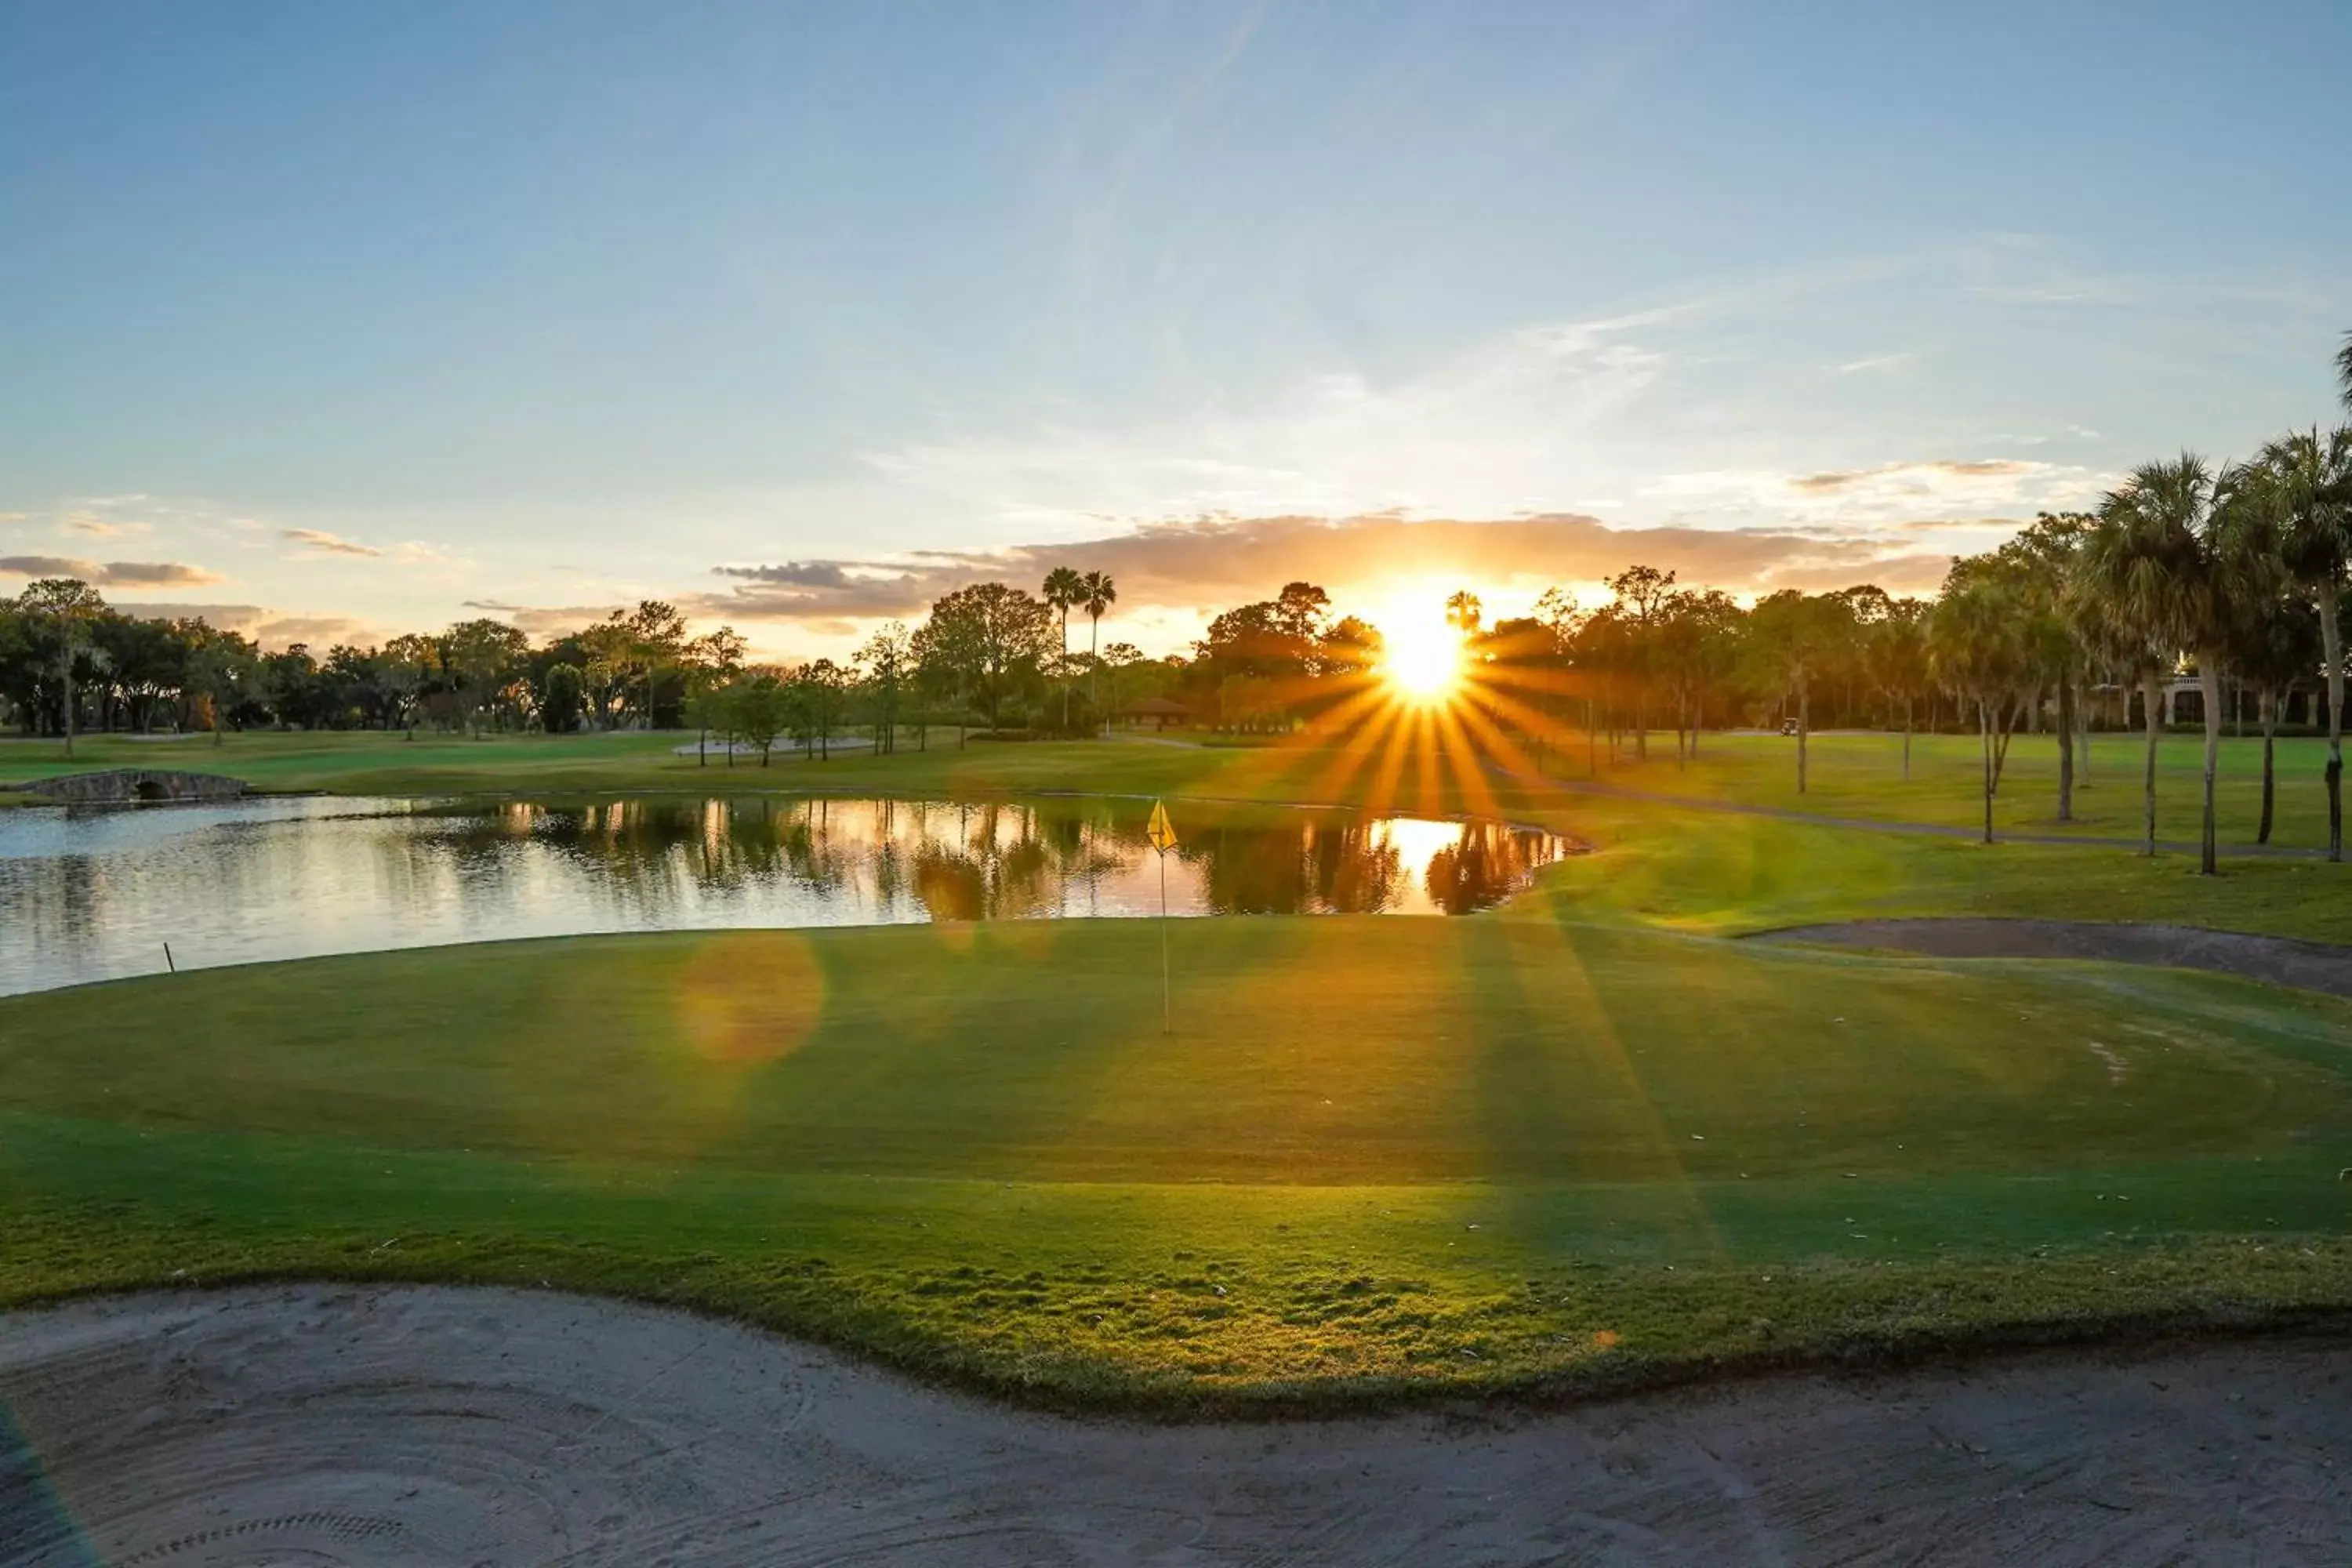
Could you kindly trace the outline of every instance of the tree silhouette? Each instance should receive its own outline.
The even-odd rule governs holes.
[[[1930,658],[1941,683],[1977,710],[1980,740],[1983,843],[1993,843],[1993,805],[2029,666],[2025,626],[2027,613],[2015,584],[1997,575],[1983,574],[1956,582],[1942,596],[1930,621]]]
[[[979,700],[992,730],[1000,726],[1003,700],[1022,683],[1032,679],[1052,646],[1053,615],[1048,605],[1021,590],[1001,583],[982,583],[960,589],[935,601],[929,621],[913,637],[914,655],[961,694]]]
[[[105,609],[103,599],[93,587],[75,578],[49,578],[31,582],[17,602],[25,613],[45,626],[53,638],[56,667],[62,688],[62,730],[66,757],[73,757],[77,719],[76,665],[93,658],[92,626]]]
[[[1084,601],[1084,580],[1075,569],[1065,566],[1048,571],[1042,585],[1045,604],[1059,617],[1061,676],[1063,693],[1063,729],[1067,730],[1069,722],[1069,683],[1067,668],[1067,626],[1070,611]]]
[[[1089,676],[1090,679],[1090,704],[1098,725],[1103,721],[1103,712],[1100,698],[1099,621],[1118,597],[1115,582],[1108,573],[1089,570],[1081,580],[1082,605],[1090,618]]]
[[[2315,426],[2269,443],[2255,460],[2263,477],[2260,489],[2273,514],[2282,564],[2312,604],[2317,616],[2327,710],[2328,753],[2324,775],[2328,803],[2328,857],[2337,862],[2343,856],[2342,773],[2343,768],[2344,655],[2339,610],[2352,570],[2352,426],[2323,433]]]
[[[2221,713],[2221,669],[2228,636],[2227,562],[2214,537],[2214,509],[2224,484],[2203,458],[2186,452],[2177,460],[2147,464],[2136,470],[2124,487],[2107,495],[2083,548],[2084,583],[2103,600],[2108,616],[2155,649],[2190,652],[2198,664],[2206,731],[2200,870],[2209,876],[2217,870],[2215,798]],[[2157,723],[2151,712],[2145,783],[2147,853],[2154,854]]]

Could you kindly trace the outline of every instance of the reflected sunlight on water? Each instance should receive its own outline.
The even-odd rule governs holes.
[[[26,808],[0,813],[0,994],[160,970],[167,940],[182,967],[486,939],[623,931],[1141,915],[1158,912],[1160,879],[1144,834],[1150,804],[1132,801],[971,802],[750,797],[470,805],[313,798],[106,811]],[[1183,843],[1168,868],[1171,913],[1465,913],[1500,901],[1574,846],[1560,836],[1515,826],[1178,804]]]

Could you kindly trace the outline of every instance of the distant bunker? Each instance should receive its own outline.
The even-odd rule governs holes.
[[[48,777],[24,784],[22,789],[47,799],[74,805],[97,805],[146,802],[190,802],[225,800],[242,796],[247,789],[245,781],[236,778],[196,773],[133,769],[116,769]]]

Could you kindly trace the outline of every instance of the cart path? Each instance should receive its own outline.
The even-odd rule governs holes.
[[[1318,1423],[1167,1426],[1044,1416],[919,1388],[828,1352],[679,1314],[549,1294],[477,1289],[281,1287],[122,1298],[0,1318],[0,1568],[280,1563],[1167,1565],[1688,1563],[2342,1563],[2352,1555],[2352,1342],[2273,1339],[2122,1352],[2043,1352],[1959,1371],[1780,1378],[1538,1413],[1465,1410]]]

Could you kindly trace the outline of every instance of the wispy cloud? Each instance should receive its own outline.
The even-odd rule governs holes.
[[[1832,271],[1727,286],[1650,308],[1522,326],[1415,366],[1377,374],[1352,365],[1259,389],[1254,395],[1206,397],[1189,417],[1126,422],[1075,405],[1045,410],[1025,426],[962,432],[865,454],[872,471],[914,493],[912,506],[989,516],[995,539],[1091,538],[1106,522],[1200,516],[1507,517],[1605,510],[1622,523],[1769,528],[1828,522],[1862,527],[1899,517],[2064,505],[2100,488],[2092,470],[2001,456],[1930,460],[1854,448],[1850,412],[1822,404],[1822,370],[1852,383],[1835,397],[1860,409],[1875,404],[1867,384],[1885,377],[1928,396],[1914,351],[1872,353],[1802,372],[1775,365],[1768,343],[1825,308],[1822,300],[1893,279],[1949,275],[1948,260],[1871,258]],[[1811,469],[1797,465],[1808,449],[1830,459]],[[1607,495],[1622,501],[1600,510],[1590,498]],[[1847,465],[1839,457],[1897,459]]]
[[[823,589],[847,589],[856,580],[847,568],[838,562],[813,561],[756,566],[720,566],[713,569],[718,574],[766,584]]]
[[[1835,368],[1840,374],[1846,374],[1871,372],[1887,373],[1907,368],[1916,363],[1916,355],[1906,352],[1864,358],[1839,364]]]
[[[98,563],[74,558],[42,555],[0,555],[0,573],[32,577],[79,578],[89,582],[105,569]]]
[[[1879,478],[1908,474],[1937,475],[1963,479],[2008,478],[2025,475],[2048,467],[2014,459],[1982,459],[1893,463],[1868,469],[1828,471],[1793,478],[1787,481],[1791,488],[1811,495],[1848,489]]]
[[[1695,517],[1719,514],[1775,517],[1786,523],[1818,521],[1857,533],[1924,516],[2016,514],[2021,521],[2039,510],[2063,510],[2086,504],[2116,482],[2116,475],[2085,467],[2011,458],[1895,461],[1867,468],[1794,473],[1769,469],[1698,472],[1668,476],[1649,486],[1649,494]]]
[[[280,531],[282,537],[315,552],[375,558],[383,557],[385,552],[383,549],[356,542],[325,531],[308,528],[287,528]]]
[[[2024,433],[2000,433],[1988,437],[1989,441],[2026,447],[2047,446],[2054,441],[2095,442],[2102,438],[2099,431],[2079,425],[2069,424],[2053,431]]]
[[[294,613],[247,604],[147,602],[116,606],[127,614],[141,619],[202,619],[213,626],[254,637],[264,648],[275,650],[298,642],[321,647],[340,643],[367,644],[382,640],[383,630],[369,621],[343,616]]]
[[[1685,303],[1580,321],[1530,325],[1487,341],[1414,374],[1388,379],[1347,368],[1300,379],[1249,405],[1212,405],[1178,422],[1116,426],[1073,408],[1056,409],[1022,432],[965,435],[867,453],[874,472],[929,495],[987,508],[1008,522],[1079,531],[1108,517],[1145,518],[1220,513],[1345,515],[1394,508],[1496,513],[1550,506],[1567,480],[1601,464],[1610,453],[1601,433],[1662,378],[1670,357],[1648,334],[1690,318],[1700,307]]]
[[[616,603],[599,605],[532,606],[502,601],[469,599],[463,601],[461,607],[501,617],[533,637],[557,636],[586,627],[627,606]]]
[[[79,510],[67,513],[64,525],[69,531],[95,537],[114,537],[152,531],[150,524],[110,520],[88,510]]]
[[[2084,303],[2113,300],[2118,296],[2105,289],[2085,286],[1971,286],[1969,293],[1996,302],[2037,305]]]
[[[343,556],[422,565],[449,564],[452,558],[436,547],[420,541],[407,541],[386,546],[372,545],[329,531],[307,527],[286,527],[277,530],[280,537],[299,546],[301,555]]]
[[[223,581],[219,574],[192,565],[177,563],[112,562],[105,564],[100,581],[106,586],[133,587],[195,586]]]
[[[37,578],[54,577],[78,578],[96,586],[133,589],[201,585],[224,580],[216,574],[182,563],[118,562],[101,563],[78,558],[41,555],[0,556],[0,574]]]

